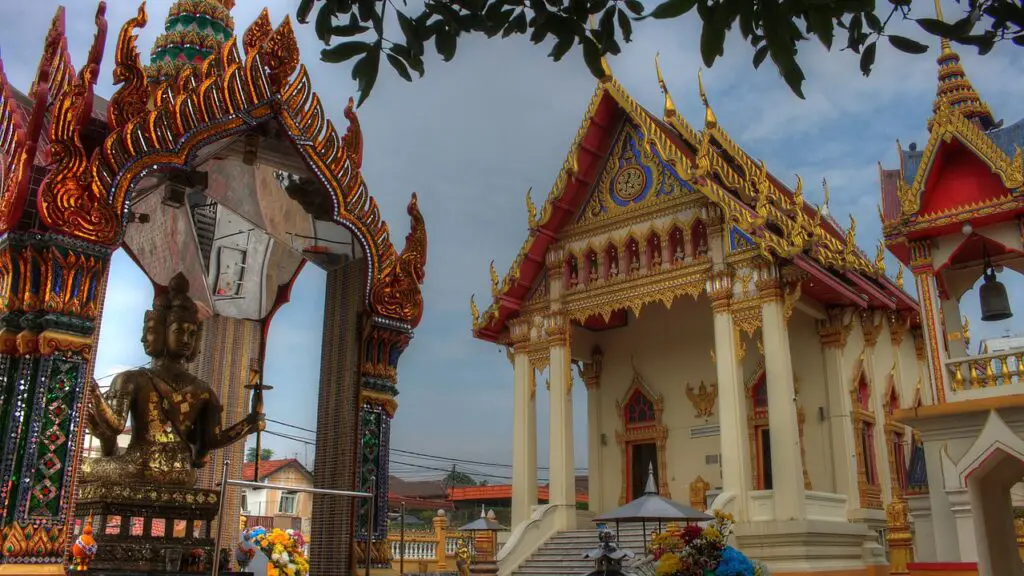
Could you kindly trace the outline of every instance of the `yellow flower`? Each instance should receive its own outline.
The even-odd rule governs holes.
[[[679,557],[673,553],[667,553],[662,555],[656,566],[656,574],[659,576],[669,576],[681,571],[681,563]]]

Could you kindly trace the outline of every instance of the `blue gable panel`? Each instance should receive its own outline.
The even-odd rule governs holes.
[[[755,243],[751,237],[736,226],[732,226],[730,230],[729,239],[730,252],[734,252],[755,246]]]

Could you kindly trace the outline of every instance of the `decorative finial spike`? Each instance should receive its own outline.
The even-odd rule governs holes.
[[[658,82],[661,90],[664,95],[664,110],[663,115],[665,119],[675,116],[678,113],[676,107],[665,82],[660,66],[660,53],[656,53],[655,60],[655,64]]]
[[[702,70],[698,68],[698,85],[700,97],[706,110],[705,117],[705,128],[717,127],[717,119],[711,107],[702,82]]]
[[[494,260],[490,261],[490,274],[491,286],[492,298],[497,298],[499,294],[499,277],[495,267]]]
[[[475,302],[475,294],[471,295],[470,302],[470,309],[472,317],[473,327],[474,332],[479,328],[479,323],[480,313],[478,308]]]
[[[896,277],[896,283],[899,288],[902,289],[904,288],[904,267],[902,262],[898,262],[898,271]]]
[[[528,213],[528,227],[532,230],[538,228],[537,214],[537,210],[531,198],[532,187],[530,187],[527,192],[526,197],[526,201]]]

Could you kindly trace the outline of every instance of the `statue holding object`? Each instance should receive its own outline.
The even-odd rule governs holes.
[[[146,312],[142,340],[146,352],[152,359],[151,367],[118,373],[106,395],[102,394],[93,381],[87,417],[88,430],[100,441],[102,457],[82,463],[83,482],[125,483],[144,482],[167,486],[193,487],[196,481],[196,470],[207,465],[210,451],[228,446],[264,428],[264,415],[256,409],[239,422],[227,428],[222,428],[222,406],[210,385],[186,371],[186,363],[194,360],[198,353],[201,328],[197,306],[188,294],[189,282],[181,272],[171,279],[167,289],[155,296],[152,310]],[[131,439],[123,454],[117,454],[117,438],[131,421]]]
[[[189,297],[189,281],[179,272],[154,298],[152,309],[145,313],[142,343],[152,362],[149,367],[119,373],[105,395],[93,381],[85,419],[90,433],[100,440],[102,457],[84,461],[76,515],[83,525],[90,523],[107,526],[109,517],[122,518],[116,534],[105,528],[93,533],[99,549],[89,565],[94,570],[130,570],[151,573],[181,570],[180,550],[193,550],[189,561],[207,566],[221,559],[213,554],[214,542],[210,531],[219,509],[219,491],[195,487],[198,470],[207,465],[211,451],[223,448],[265,428],[261,401],[252,403],[252,410],[243,420],[225,428],[222,424],[223,408],[212,386],[187,371],[186,365],[198,356],[202,328],[196,303]],[[117,439],[130,425],[132,436],[126,449],[118,454]],[[165,527],[184,525],[184,535],[176,534]],[[128,519],[143,521],[140,535]],[[156,520],[164,520],[164,530],[156,531]]]

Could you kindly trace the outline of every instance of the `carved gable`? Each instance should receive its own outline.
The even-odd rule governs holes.
[[[640,129],[628,120],[620,130],[606,164],[589,198],[577,220],[577,224],[588,224],[663,202],[673,197],[694,192],[693,186],[681,179],[674,169],[655,151],[650,143],[645,143]]]

